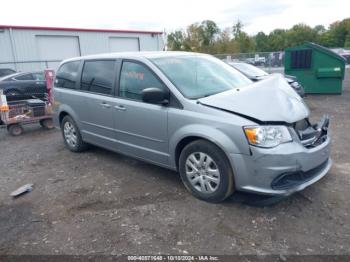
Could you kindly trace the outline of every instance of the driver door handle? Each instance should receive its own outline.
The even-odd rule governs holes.
[[[114,108],[120,111],[126,111],[126,108],[122,105],[116,105]]]

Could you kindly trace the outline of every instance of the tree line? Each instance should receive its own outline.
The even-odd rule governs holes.
[[[220,29],[214,21],[207,20],[189,25],[185,30],[175,30],[167,35],[167,44],[168,50],[179,51],[190,51],[214,54],[227,53],[269,52],[274,51],[282,51],[289,47],[301,44],[307,41],[313,42],[328,47],[350,47],[350,17],[341,21],[337,21],[333,23],[327,28],[322,25],[311,27],[305,24],[297,24],[289,29],[276,29],[267,34],[260,32],[251,36],[244,31],[244,26],[242,22],[238,21],[231,27]]]

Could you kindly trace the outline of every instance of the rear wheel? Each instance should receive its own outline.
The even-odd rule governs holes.
[[[182,180],[185,186],[193,195],[202,200],[210,202],[218,202],[222,201],[232,194],[234,190],[233,174],[232,171],[231,166],[226,156],[222,150],[215,145],[205,140],[198,140],[189,144],[182,150],[179,161],[179,169]]]
[[[17,124],[12,124],[8,126],[7,125],[7,129],[10,134],[10,135],[14,136],[18,136],[22,134],[23,132],[23,127],[21,125]]]
[[[76,124],[73,119],[69,116],[68,115],[63,118],[61,125],[61,128],[64,141],[69,150],[73,152],[81,152],[87,149],[88,148],[88,144],[87,144],[83,141],[79,130]]]

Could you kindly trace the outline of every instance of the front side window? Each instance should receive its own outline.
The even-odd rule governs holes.
[[[57,72],[55,84],[58,87],[66,88],[70,89],[74,89],[76,88],[76,84],[78,73],[80,62],[81,61],[75,61],[71,62],[68,62],[62,65]]]
[[[15,77],[15,80],[23,81],[30,80],[34,80],[33,76],[30,72],[29,74],[25,74]]]
[[[164,90],[166,88],[162,82],[145,66],[141,64],[127,61],[128,62],[123,62],[121,73],[119,91],[119,96],[135,100],[142,101],[142,91],[146,88],[155,87]]]
[[[235,69],[223,62],[213,57],[200,55],[183,55],[185,56],[163,57],[150,59],[169,79],[186,98],[195,99],[219,93],[231,89],[243,87],[251,83],[249,79]]]
[[[112,91],[113,84],[115,77],[115,60],[105,60],[97,61],[86,61],[84,65],[82,74],[81,83],[81,89],[91,92],[102,94],[111,95]]]

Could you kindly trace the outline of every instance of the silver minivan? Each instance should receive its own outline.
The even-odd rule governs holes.
[[[136,52],[97,55],[74,58],[62,62],[57,72],[54,87],[54,119],[56,126],[61,128],[65,144],[72,152],[79,152],[87,149],[89,144],[95,145],[178,171],[185,186],[192,194],[200,199],[212,202],[222,201],[236,190],[272,195],[288,195],[301,190],[319,180],[329,171],[332,162],[330,158],[330,139],[327,133],[329,122],[328,117],[323,117],[318,123],[312,124],[309,120],[309,110],[300,96],[291,88],[283,77],[279,75],[254,83],[229,65],[209,55],[181,52]]]

